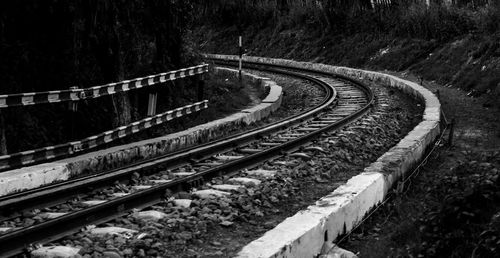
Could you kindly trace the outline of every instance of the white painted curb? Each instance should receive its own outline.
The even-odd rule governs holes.
[[[317,201],[322,205],[312,205],[307,208],[288,218],[277,226],[246,246],[238,253],[238,257],[295,257],[299,258],[308,257],[313,257],[319,253],[324,242],[325,234],[330,241],[335,239],[341,234],[349,231],[360,222],[367,212],[384,199],[395,181],[404,177],[417,162],[423,157],[425,149],[431,145],[440,132],[440,104],[435,95],[420,85],[400,78],[382,73],[357,69],[304,62],[256,57],[245,57],[243,60],[283,65],[331,72],[359,79],[366,79],[381,84],[397,88],[408,94],[425,102],[425,109],[423,119],[407,136],[358,175],[354,177],[331,193]],[[209,55],[209,57],[233,60],[237,60],[237,56]]]
[[[247,125],[263,119],[280,107],[282,99],[282,88],[269,79],[243,72],[244,77],[260,87],[269,88],[269,93],[260,104],[224,118],[193,127],[183,131],[155,138],[113,147],[103,150],[96,151],[58,161],[21,168],[0,173],[0,196],[24,190],[31,189],[56,182],[65,180],[94,171],[100,171],[106,168],[117,167],[122,164],[127,164],[137,160],[150,158],[199,144],[202,140],[207,141],[212,140],[224,135],[224,132],[235,126],[243,124]],[[223,69],[227,72],[237,73],[237,70]]]

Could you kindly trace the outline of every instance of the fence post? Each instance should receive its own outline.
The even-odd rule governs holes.
[[[242,57],[243,53],[242,42],[242,37],[240,34],[239,39],[239,77],[240,85],[242,82]]]
[[[78,101],[70,101],[69,103],[69,107],[68,107],[70,111],[75,112],[77,111],[78,105]],[[73,86],[68,89],[72,90],[77,90],[78,88],[78,86]]]
[[[148,105],[147,116],[152,116],[156,115],[157,96],[157,92],[153,92],[155,93],[149,93]]]
[[[8,154],[6,138],[5,130],[6,128],[4,118],[2,112],[2,110],[0,110],[0,155],[4,155]]]
[[[198,79],[197,92],[197,96],[198,102],[203,100],[204,98],[204,84],[205,86],[204,75],[202,74],[200,74]]]
[[[439,117],[440,115],[440,120],[439,127],[440,125],[440,130],[444,130],[446,127],[448,122],[447,122],[445,117],[444,114],[443,110],[441,108],[440,112]],[[441,102],[441,98],[439,89],[438,88],[435,92],[437,98],[439,102]]]

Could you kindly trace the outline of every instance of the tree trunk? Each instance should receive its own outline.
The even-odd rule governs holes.
[[[113,123],[114,127],[117,127],[127,125],[132,122],[132,111],[131,102],[129,97],[128,92],[123,92],[112,95],[113,109],[115,114]],[[115,30],[115,39],[117,40],[116,45],[114,58],[115,74],[115,81],[123,81],[125,76],[123,54],[121,48],[121,43],[120,43],[118,34]]]
[[[100,63],[105,80],[109,82],[117,82],[125,79],[125,61],[120,34],[121,27],[118,10],[116,3],[109,3],[109,5],[97,5],[93,17],[97,17],[98,12],[102,7],[105,11],[104,24],[108,26],[100,27],[103,25],[96,22],[91,24],[90,28],[91,30],[90,35],[97,35],[91,38],[91,42],[94,47],[96,56]],[[129,124],[132,120],[131,103],[129,96],[127,92],[111,95],[112,107],[114,115],[112,123],[113,127],[117,127]]]
[[[113,107],[115,115],[115,119],[113,122],[114,127],[120,127],[118,126],[128,125],[131,121],[131,105],[129,97],[127,93],[118,93],[113,96]]]
[[[118,12],[115,8],[115,12],[113,16],[114,19],[112,28],[113,28],[112,32],[114,35],[112,36],[113,40],[113,47],[114,55],[112,55],[114,59],[115,76],[117,81],[121,81],[125,79],[124,56],[120,34],[120,25],[118,16]],[[124,92],[113,95],[113,107],[115,114],[115,119],[114,124],[118,126],[128,125],[132,121],[131,116],[132,112],[131,103],[128,93]]]
[[[4,120],[3,115],[0,110],[0,155],[5,155],[8,153],[7,150],[7,144],[5,134],[5,129],[6,129]]]

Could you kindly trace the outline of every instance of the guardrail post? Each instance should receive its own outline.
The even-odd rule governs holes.
[[[157,93],[155,92],[153,93],[149,93],[148,108],[147,112],[147,116],[152,116],[156,115],[157,96]]]
[[[69,135],[71,140],[73,140],[75,137],[75,113],[77,112],[78,108],[78,101],[76,100],[72,100],[74,101],[69,101],[68,107],[69,111],[69,131],[70,129]],[[68,89],[72,90],[76,90],[80,87],[77,86],[73,86]]]
[[[200,74],[198,79],[197,92],[197,99],[198,101],[202,101],[204,98],[204,87],[205,83],[203,74]]]
[[[75,112],[77,111],[78,105],[78,101],[70,101],[69,103],[69,107],[68,107],[70,111]],[[68,89],[72,90],[77,90],[78,88],[78,86],[73,86]]]

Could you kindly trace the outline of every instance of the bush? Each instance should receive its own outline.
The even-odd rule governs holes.
[[[240,1],[200,1],[196,6],[202,12],[197,22],[216,22],[223,25],[230,26],[236,24],[246,27],[258,27],[268,23],[275,24],[277,28],[283,30],[300,27],[317,32],[339,34],[349,34],[362,32],[379,33],[388,33],[401,37],[415,37],[425,39],[447,40],[462,34],[477,30],[491,32],[499,31],[500,15],[498,3],[477,8],[470,5],[459,4],[452,6],[434,4],[430,7],[426,6],[423,1],[395,1],[390,4],[377,5],[373,8],[370,1],[363,0],[351,1],[318,0],[292,1],[268,0]]]
[[[481,31],[489,33],[494,33],[500,30],[500,3],[496,3],[498,4],[486,7],[480,8],[477,13],[479,14],[475,17],[475,22],[477,25],[479,31]]]
[[[433,8],[429,8],[423,5],[414,4],[407,8],[400,8],[398,14],[400,21],[395,24],[394,31],[396,35],[401,36],[443,40],[449,39],[467,32],[474,28],[472,16],[473,16],[471,12],[463,9],[455,8],[449,8],[441,6],[434,6]]]

